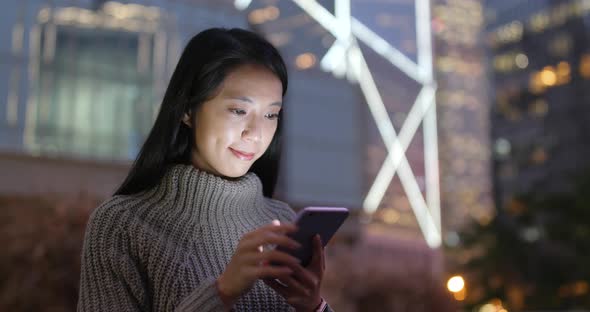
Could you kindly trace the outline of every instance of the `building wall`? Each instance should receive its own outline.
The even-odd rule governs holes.
[[[154,26],[147,21],[141,29],[86,24],[79,16],[109,15],[107,8],[99,9],[101,1],[9,1],[1,19],[4,26],[0,38],[0,63],[3,69],[0,73],[0,149],[13,163],[18,155],[23,155],[23,163],[32,164],[36,160],[50,171],[36,170],[39,175],[61,169],[69,160],[78,161],[76,167],[87,165],[91,167],[112,163],[129,163],[135,156],[150,128],[171,74],[183,47],[194,34],[208,27],[233,27],[250,28],[249,17],[256,7],[243,11],[235,10],[232,1],[214,1],[195,3],[172,1],[134,1],[145,14],[155,11],[158,17]],[[298,206],[310,204],[339,205],[357,209],[361,206],[364,182],[361,173],[363,150],[359,133],[361,119],[357,113],[360,96],[357,86],[319,70],[317,65],[309,70],[296,69],[295,60],[298,54],[324,48],[320,43],[300,35],[289,45],[281,49],[289,68],[291,81],[286,107],[285,153],[278,196]],[[69,175],[64,175],[64,185],[54,187],[76,193],[89,187]],[[17,192],[42,191],[42,187],[28,188],[28,178],[3,189]],[[295,8],[282,5],[281,17],[286,20],[289,14],[300,14]],[[128,75],[129,70],[132,74],[126,81],[111,83],[117,78]],[[127,9],[128,5],[117,3],[117,10]],[[59,165],[46,159],[65,159]],[[87,50],[102,51],[85,57]],[[84,39],[97,46],[88,49]],[[65,15],[70,8],[74,16]],[[111,189],[113,184],[109,182],[105,189]],[[105,74],[109,67],[116,71]],[[272,32],[268,32],[269,38],[273,41]],[[124,55],[114,54],[129,51]]]
[[[433,25],[436,44],[436,56],[435,63],[438,85],[437,100],[439,104],[438,110],[441,176],[441,206],[445,239],[450,246],[457,243],[457,231],[474,220],[485,224],[493,218],[494,206],[492,198],[491,161],[489,137],[490,133],[488,89],[486,65],[486,56],[481,34],[484,21],[484,13],[481,1],[476,0],[454,1],[434,1],[434,21]]]
[[[182,49],[192,35],[206,28],[216,26],[251,28],[263,34],[280,49],[289,69],[291,81],[286,102],[285,152],[277,196],[297,207],[308,205],[338,205],[361,211],[364,199],[387,155],[387,151],[358,84],[322,71],[319,63],[336,39],[291,1],[273,4],[255,0],[246,11],[236,11],[232,1],[134,1],[130,3],[91,1],[9,1],[4,30],[9,28],[0,39],[4,51],[0,60],[9,70],[2,72],[0,95],[0,147],[5,153],[53,159],[72,159],[87,163],[128,163],[133,159],[151,126],[167,84]],[[408,1],[396,4],[378,4],[359,1],[354,3],[352,13],[403,53],[414,63],[417,59],[417,51],[414,2]],[[361,45],[394,127],[399,132],[421,86],[365,45]],[[373,220],[378,227],[391,228],[390,236],[422,240],[420,228],[401,182],[396,176],[389,187]],[[419,129],[408,148],[406,154],[422,198],[426,196],[424,146],[423,132]],[[119,13],[129,11],[131,6],[142,13],[119,25],[92,22],[98,14],[103,18],[112,15],[107,6],[116,5]],[[87,39],[105,51],[99,55],[86,55],[87,62],[96,67],[88,69],[76,62],[90,49],[84,43]],[[309,68],[297,63],[303,54],[313,58],[314,62]],[[122,84],[111,82],[124,72],[133,72]],[[57,87],[62,76],[67,76],[72,82],[61,89]],[[101,70],[111,67],[115,70],[105,77]],[[67,186],[80,186],[77,192],[87,188],[83,182]],[[262,11],[266,17],[262,23],[256,18]],[[134,18],[142,21],[142,27],[136,28]],[[332,12],[331,4],[324,0],[324,5]],[[56,60],[63,60],[65,69],[61,68]],[[23,183],[22,190],[34,190]],[[67,36],[60,42],[62,29]],[[51,162],[40,161],[51,167]]]
[[[87,161],[62,158],[39,157],[16,154],[0,153],[0,195],[11,196],[55,195],[69,197],[81,195],[87,195],[94,198],[105,199],[111,196],[124,179],[129,168],[129,164],[123,163]]]
[[[510,205],[516,196],[530,191],[549,192],[569,191],[574,177],[581,170],[589,167],[590,144],[587,138],[590,129],[588,123],[590,114],[588,89],[590,76],[590,53],[588,24],[590,8],[585,1],[567,1],[514,1],[512,7],[497,7],[490,1],[487,8],[489,17],[486,29],[486,38],[490,51],[490,66],[493,79],[492,92],[493,104],[491,112],[495,157],[494,173],[497,201],[503,205]]]

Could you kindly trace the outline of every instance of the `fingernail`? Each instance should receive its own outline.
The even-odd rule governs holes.
[[[280,221],[276,219],[274,219],[273,221],[272,219],[272,224],[278,226],[280,225]]]

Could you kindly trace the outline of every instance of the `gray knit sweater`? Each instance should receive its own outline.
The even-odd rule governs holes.
[[[252,172],[236,180],[229,180],[200,171],[189,165],[175,165],[169,169],[159,184],[151,190],[129,196],[119,195],[111,198],[97,208],[90,217],[85,236],[83,249],[78,311],[220,311],[224,309],[215,286],[215,281],[229,262],[242,235],[269,223],[274,219],[292,223],[295,214],[288,205],[279,201],[263,197],[261,181]],[[241,297],[233,308],[237,311],[287,311],[292,309],[281,296],[261,281],[257,281],[252,289]]]

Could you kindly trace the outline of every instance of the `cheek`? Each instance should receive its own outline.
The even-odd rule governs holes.
[[[222,118],[214,118],[217,116],[210,116],[210,118],[202,118],[198,121],[198,125],[196,131],[196,140],[197,150],[204,154],[217,153],[219,146],[223,145],[223,143],[227,141],[228,137],[227,124]]]
[[[240,124],[240,123],[230,119],[218,119],[212,126],[208,135],[208,139],[219,148],[224,148],[229,146],[240,139],[243,127]]]
[[[270,145],[271,142],[276,132],[277,126],[277,125],[278,124],[274,123],[266,126],[264,130],[265,134],[264,136],[265,140],[265,144],[266,146]]]
[[[224,143],[228,145],[233,143],[241,138],[243,126],[242,127],[241,123],[234,120],[226,120],[223,124],[219,123],[219,129],[218,133],[220,138],[223,138]]]

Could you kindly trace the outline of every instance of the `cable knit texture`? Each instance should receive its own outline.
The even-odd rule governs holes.
[[[234,180],[225,179],[196,169],[190,165],[174,165],[167,172],[159,184],[151,190],[132,195],[117,195],[100,205],[91,215],[86,231],[83,249],[78,311],[223,311],[223,306],[214,283],[229,262],[240,239],[244,234],[265,225],[275,219],[291,223],[296,215],[288,205],[279,201],[263,197],[261,181],[253,172]],[[292,309],[281,296],[261,281],[257,281],[252,289],[241,297],[234,307],[234,311],[288,311]]]

